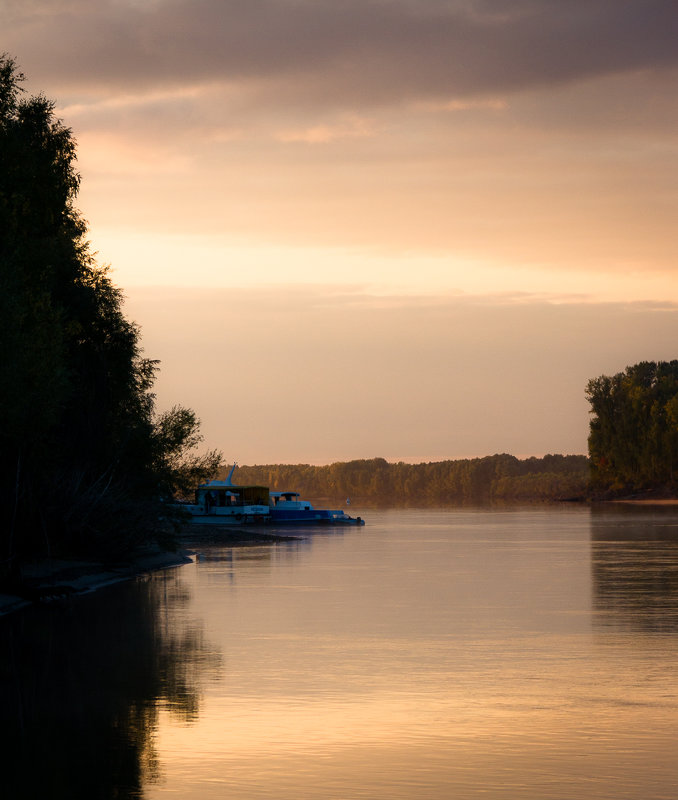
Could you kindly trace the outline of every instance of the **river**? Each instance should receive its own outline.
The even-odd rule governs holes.
[[[678,509],[610,506],[524,509],[365,511],[366,527],[304,534],[290,542],[233,548],[216,542],[197,544],[194,562],[48,607],[30,608],[0,619],[3,652],[2,701],[10,741],[4,748],[6,798],[127,798],[201,800],[343,800],[554,799],[674,800],[678,793]]]

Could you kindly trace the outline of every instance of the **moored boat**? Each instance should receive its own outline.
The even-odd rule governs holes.
[[[191,523],[206,525],[228,525],[261,524],[270,521],[269,494],[268,487],[256,485],[237,486],[232,483],[232,476],[236,465],[234,465],[225,481],[211,480],[197,487],[194,503],[182,503],[179,507],[187,513]]]
[[[231,480],[238,464],[234,464],[224,481],[210,480],[198,486],[193,503],[180,503],[175,505],[187,514],[189,522],[204,525],[234,525],[270,523],[276,525],[365,525],[362,517],[351,517],[341,510],[331,509],[316,509],[310,502],[301,500],[299,492],[270,492],[268,487],[260,485],[236,485]]]
[[[360,525],[366,524],[361,517],[351,517],[341,510],[323,509],[317,509],[309,502],[300,499],[300,494],[296,492],[271,492],[269,504],[270,520],[272,524],[295,525],[303,524]]]

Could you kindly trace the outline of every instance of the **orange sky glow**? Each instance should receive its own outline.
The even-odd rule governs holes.
[[[318,462],[370,457],[423,461],[511,452],[517,455],[587,452],[586,380],[639,361],[678,359],[678,240],[674,232],[678,201],[678,7],[668,0],[592,0],[586,3],[545,0],[314,0],[266,0],[250,4],[232,0],[5,0],[0,7],[1,49],[17,59],[29,92],[45,92],[76,137],[82,184],[78,205],[88,222],[92,246],[126,294],[128,314],[141,324],[146,354],[162,360],[157,406],[190,405],[202,420],[206,444],[243,463]]]

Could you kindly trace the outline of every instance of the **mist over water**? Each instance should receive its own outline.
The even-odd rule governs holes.
[[[673,798],[678,787],[674,737],[678,726],[678,510],[568,509],[515,510],[370,511],[365,528],[306,534],[291,543],[234,548],[215,543],[198,545],[194,564],[76,600],[63,609],[34,609],[0,620],[0,636],[11,655],[3,678],[5,703],[20,733],[11,753],[21,766],[15,796],[187,798],[436,798]]]

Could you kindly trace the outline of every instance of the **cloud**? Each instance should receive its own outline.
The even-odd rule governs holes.
[[[279,132],[276,137],[279,141],[291,143],[296,142],[315,144],[326,144],[341,139],[371,137],[375,135],[374,124],[369,120],[354,116],[331,124],[319,124],[306,129],[286,130]]]
[[[479,109],[489,109],[497,111],[507,109],[508,105],[507,101],[502,99],[484,99],[472,100],[453,100],[434,102],[425,102],[420,104],[421,109],[425,111],[437,112],[441,111],[446,112],[455,112]]]
[[[341,3],[330,0],[161,0],[149,4],[117,0],[6,0],[0,16],[6,47],[26,65],[38,65],[65,89],[89,87],[91,92],[148,91],[150,87],[235,82],[247,86],[253,96],[269,102],[328,104],[349,108],[408,102],[414,99],[454,101],[476,95],[496,97],[545,85],[558,85],[604,75],[642,70],[659,70],[678,65],[678,17],[674,0],[594,0],[571,2],[556,0],[347,0]]]
[[[60,114],[78,139],[83,177],[83,212],[95,228],[210,235],[222,233],[291,246],[357,248],[391,255],[405,251],[462,261],[561,273],[672,273],[676,264],[674,163],[677,155],[678,16],[674,0],[195,0],[1,0],[0,13],[3,47],[16,56],[35,90],[57,98]]]

